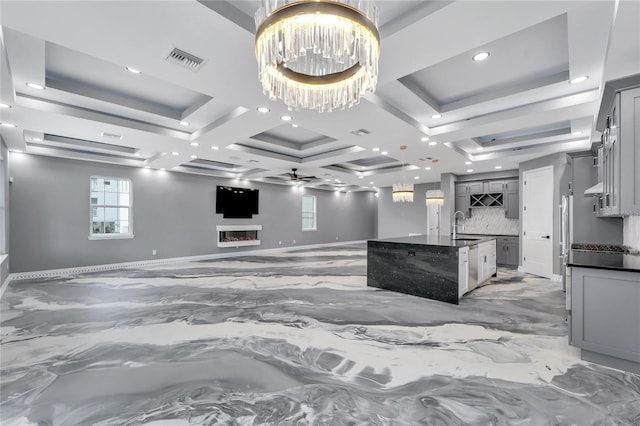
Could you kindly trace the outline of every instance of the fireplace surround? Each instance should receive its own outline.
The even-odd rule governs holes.
[[[261,244],[259,237],[259,233],[262,229],[262,225],[224,225],[220,226],[216,226],[217,234],[217,247],[235,247],[259,245]]]

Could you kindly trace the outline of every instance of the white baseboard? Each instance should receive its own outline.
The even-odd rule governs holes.
[[[111,270],[127,269],[155,265],[177,263],[224,258],[247,256],[281,252],[340,246],[346,245],[366,243],[366,240],[358,240],[341,242],[316,244],[301,246],[294,246],[278,248],[230,252],[193,256],[157,259],[118,263],[86,266],[26,272],[13,273],[8,276],[3,285],[2,292],[9,281],[13,281],[53,277]]]
[[[552,274],[551,279],[551,281],[558,282],[562,282],[562,275],[558,274]]]

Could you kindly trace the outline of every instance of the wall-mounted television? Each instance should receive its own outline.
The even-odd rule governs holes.
[[[256,189],[232,187],[228,186],[217,186],[216,197],[216,214],[223,214],[223,218],[252,218],[252,214],[258,214],[259,200],[259,191]]]

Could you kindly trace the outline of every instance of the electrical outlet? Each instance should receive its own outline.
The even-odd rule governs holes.
[[[152,250],[152,255],[156,255],[157,254],[157,250],[155,249]]]
[[[336,240],[339,240],[339,238],[340,237],[336,236]]]
[[[296,240],[293,240],[293,244],[297,243],[296,242]]]
[[[278,241],[278,244],[280,245],[283,243],[280,241]]]

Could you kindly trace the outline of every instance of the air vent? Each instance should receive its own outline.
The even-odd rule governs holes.
[[[365,129],[360,129],[356,130],[351,132],[351,133],[357,136],[364,136],[370,134],[371,132]]]
[[[199,70],[204,61],[203,59],[175,47],[169,54],[166,59],[171,62],[173,62],[183,66],[191,70],[195,71]]]
[[[115,134],[104,132],[102,132],[101,135],[103,137],[116,140],[121,140],[124,138],[122,137],[124,136]]]

